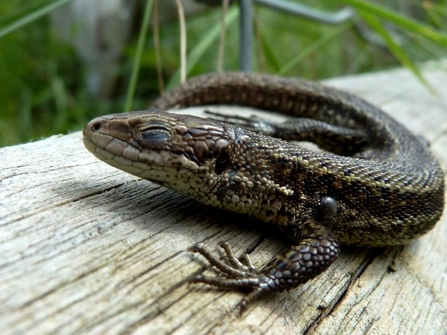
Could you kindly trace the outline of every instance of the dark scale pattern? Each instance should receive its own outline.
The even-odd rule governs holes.
[[[250,289],[249,293],[241,303],[242,310],[252,300],[266,292],[290,289],[309,280],[325,270],[337,257],[340,243],[361,246],[386,246],[406,243],[431,229],[441,216],[444,204],[444,176],[439,164],[422,141],[379,109],[353,95],[310,82],[255,74],[229,73],[207,75],[191,79],[160,98],[154,105],[158,109],[214,104],[232,104],[256,107],[294,116],[286,123],[276,124],[266,120],[235,118],[235,122],[249,130],[226,123],[185,115],[172,114],[155,110],[111,115],[92,120],[84,130],[84,142],[87,149],[112,166],[178,191],[211,206],[249,215],[274,225],[284,232],[292,242],[292,246],[261,269],[257,269],[246,254],[239,262],[227,243],[221,243],[227,257],[226,262],[220,260],[200,244],[190,249],[201,254],[224,276],[196,276],[193,281],[228,288]],[[306,140],[314,142],[328,152],[314,151],[302,148],[284,140]]]

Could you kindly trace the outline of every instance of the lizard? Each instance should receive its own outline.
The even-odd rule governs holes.
[[[357,246],[380,247],[405,244],[429,231],[440,218],[444,205],[444,174],[439,163],[430,151],[428,143],[414,134],[380,109],[355,95],[310,81],[253,73],[230,72],[207,74],[192,78],[158,98],[150,110],[101,116],[90,121],[83,131],[85,147],[101,160],[117,168],[179,192],[211,206],[251,216],[279,228],[291,241],[289,248],[261,268],[255,267],[246,253],[238,260],[227,241],[219,243],[227,257],[224,262],[199,242],[189,250],[202,254],[221,276],[198,275],[190,280],[228,289],[244,289],[249,291],[240,302],[241,312],[253,300],[269,292],[289,290],[315,277],[327,269],[338,256],[341,244]],[[275,122],[258,118],[235,118],[233,124],[200,117],[173,113],[172,109],[215,104],[248,106],[286,115],[290,118],[285,122]],[[289,141],[312,141],[323,150],[311,150]]]

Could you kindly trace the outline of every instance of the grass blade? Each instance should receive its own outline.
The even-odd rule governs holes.
[[[20,126],[18,129],[18,138],[20,142],[29,141],[32,136],[33,127],[32,116],[32,107],[33,93],[30,88],[26,87],[21,93],[20,98],[20,104],[18,110],[18,120],[20,120]]]
[[[124,111],[131,111],[136,86],[141,59],[142,54],[150,19],[151,11],[153,3],[153,0],[147,0],[142,25],[138,39],[137,48],[133,65],[132,70],[130,82],[128,90],[126,97],[126,101]]]
[[[414,63],[407,55],[404,49],[398,44],[384,27],[383,23],[378,20],[375,16],[362,12],[360,15],[369,26],[377,33],[383,38],[386,44],[391,53],[399,60],[402,65],[406,67],[429,89],[433,92],[433,89],[425,79],[422,74]]]
[[[273,50],[274,48],[269,44],[267,40],[261,32],[259,32],[258,38],[260,42],[262,48],[263,54],[268,65],[272,68],[274,72],[279,72],[281,69],[281,65],[279,61],[277,59]]]
[[[362,0],[342,0],[340,1],[355,8],[362,13],[379,17],[407,30],[423,36],[444,46],[447,46],[447,34],[436,30],[429,26],[413,19],[402,15],[396,12],[375,4]]]
[[[1,38],[13,32],[34,21],[38,19],[67,4],[74,0],[60,0],[54,2],[35,11],[31,12],[31,13],[1,29],[0,30],[0,38]]]
[[[188,55],[187,59],[186,74],[190,73],[191,69],[196,65],[203,55],[209,48],[209,47],[219,36],[221,24],[220,20],[212,27],[211,27],[207,34],[203,37],[199,43],[194,46]],[[227,13],[225,21],[225,26],[227,26],[237,18],[239,12],[238,7],[232,6]],[[167,85],[167,90],[179,84],[180,80],[180,74],[179,70],[176,70]]]
[[[312,53],[314,52],[326,44],[331,40],[351,27],[353,24],[351,21],[350,23],[344,24],[336,28],[328,33],[324,35],[306,48],[300,52],[297,56],[292,59],[279,70],[277,74],[282,75],[289,71]]]

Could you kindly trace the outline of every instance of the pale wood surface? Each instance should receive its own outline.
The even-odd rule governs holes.
[[[252,304],[243,316],[239,318],[235,307],[242,295],[236,292],[226,292],[187,283],[188,278],[202,271],[204,262],[185,251],[194,243],[203,242],[212,248],[221,240],[229,240],[237,253],[254,248],[253,261],[259,265],[266,263],[281,247],[280,237],[267,227],[245,217],[212,209],[163,188],[116,170],[99,161],[83,148],[81,132],[64,136],[56,136],[36,142],[0,149],[0,322],[2,334],[72,334],[77,333],[100,334],[335,334],[447,334],[447,223],[446,215],[430,233],[404,247],[384,249],[343,248],[341,256],[329,270],[318,278],[290,292],[278,293]],[[447,69],[438,64],[426,67],[427,80],[439,91],[437,96],[430,95],[405,69],[330,80],[328,84],[354,92],[379,105],[415,132],[428,138],[437,157],[447,166]]]

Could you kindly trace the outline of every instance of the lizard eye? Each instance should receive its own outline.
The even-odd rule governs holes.
[[[138,129],[135,136],[140,143],[145,147],[155,149],[159,148],[166,144],[169,140],[171,136],[170,135],[170,130],[168,126],[164,123],[160,122],[149,122]]]
[[[149,130],[147,131],[142,132],[141,136],[143,141],[147,143],[148,145],[153,146],[157,146],[166,143],[169,138],[169,136],[167,133]]]
[[[222,151],[219,155],[216,160],[215,171],[217,174],[221,174],[225,169],[228,165],[230,161],[230,159],[229,155],[227,151]]]

